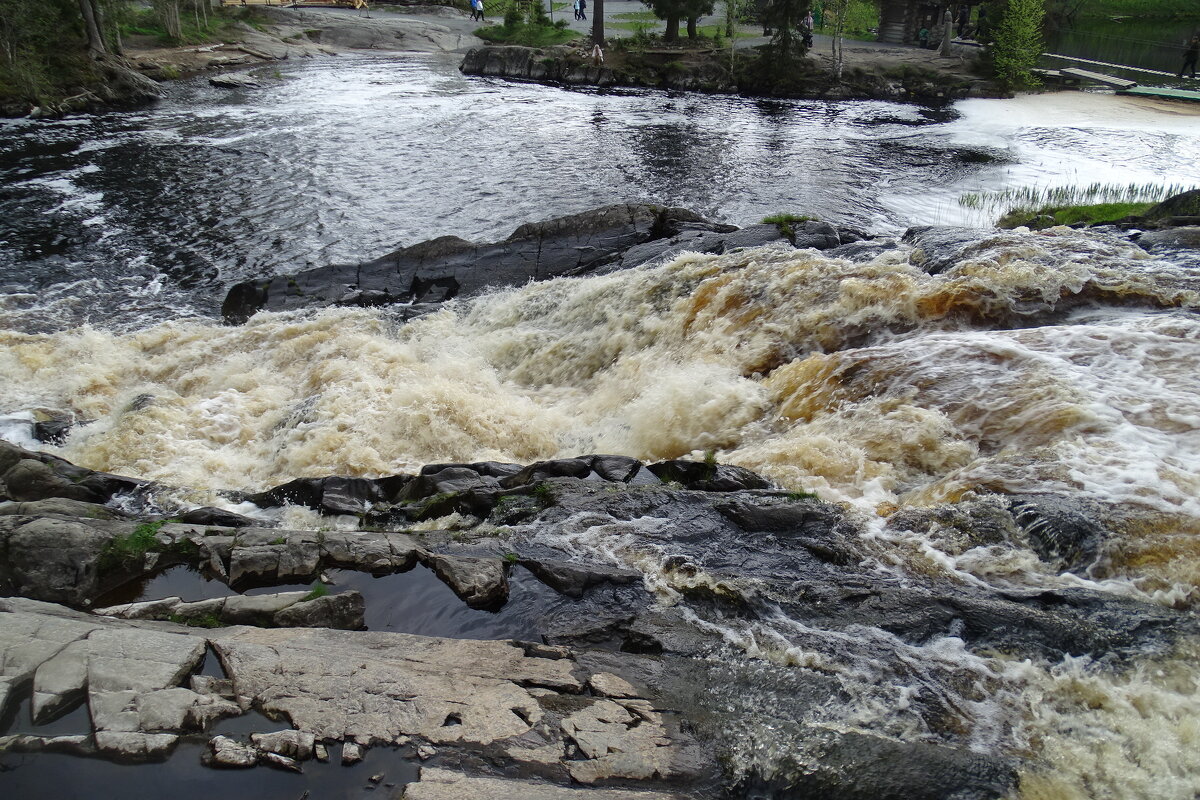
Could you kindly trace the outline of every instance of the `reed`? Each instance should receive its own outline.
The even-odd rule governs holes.
[[[1027,186],[1011,188],[995,192],[975,192],[961,195],[958,202],[961,206],[987,213],[1000,214],[1026,213],[1035,214],[1045,209],[1110,204],[1135,204],[1160,202],[1168,197],[1196,188],[1186,184],[1128,183],[1095,183],[1088,185],[1073,185],[1050,187]]]

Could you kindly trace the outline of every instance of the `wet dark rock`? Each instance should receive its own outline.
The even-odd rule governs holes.
[[[580,478],[585,478],[592,473],[591,460],[586,458],[575,458],[537,462],[526,467],[519,472],[501,480],[500,485],[507,489],[537,483],[548,479],[561,477]]]
[[[1187,219],[1200,217],[1200,188],[1178,194],[1168,198],[1150,209],[1141,216],[1140,220],[1143,225],[1160,226],[1169,226],[1173,224],[1180,224],[1173,221],[1177,218]],[[1185,221],[1183,225],[1191,225],[1196,223]]]
[[[901,240],[915,247],[909,261],[931,275],[938,275],[955,266],[966,257],[972,249],[980,245],[982,231],[978,229],[952,227],[948,226],[918,226],[907,229]]]
[[[65,442],[72,428],[77,424],[73,414],[66,412],[56,412],[49,415],[47,419],[38,420],[33,425],[33,437],[39,441],[49,444],[60,445]]]
[[[76,606],[86,605],[101,592],[99,559],[109,542],[119,531],[133,528],[131,524],[57,517],[0,516],[0,594],[11,594],[38,600]]]
[[[504,605],[510,591],[507,576],[507,563],[499,559],[448,555],[423,552],[418,558],[429,567],[471,608],[484,609],[494,609]]]
[[[687,228],[669,238],[655,240],[628,248],[621,255],[620,259],[593,270],[593,274],[602,274],[655,263],[662,263],[685,252],[713,254],[723,254],[739,248],[763,246],[775,243],[791,244],[775,225],[755,225],[742,229],[726,226],[711,225],[718,230]]]
[[[174,515],[172,519],[188,524],[201,525],[208,525],[233,528],[248,527],[261,524],[252,518],[214,507],[202,507],[179,514]]]
[[[864,262],[869,261],[887,252],[895,250],[898,244],[897,240],[892,238],[879,238],[870,240],[845,242],[839,246],[826,251],[825,255],[831,258],[841,258],[856,262]]]
[[[1136,242],[1151,253],[1179,249],[1200,249],[1200,224],[1178,226],[1156,231],[1149,231],[1142,234]],[[1200,217],[1196,221],[1200,223]]]
[[[804,752],[787,754],[770,777],[756,776],[739,788],[750,796],[801,797],[835,797],[842,800],[988,800],[1011,795],[1017,783],[1016,764],[1013,760],[975,753],[969,750],[922,743],[908,743],[870,734],[813,729],[806,738]]]
[[[1008,502],[1014,518],[1027,535],[1030,544],[1042,559],[1067,570],[1076,571],[1085,570],[1095,562],[1104,538],[1104,530],[1085,514],[1079,504],[1053,495],[1013,495]]]
[[[771,487],[769,481],[747,469],[730,465],[680,460],[673,460],[647,465],[647,469],[662,481],[680,483],[684,488],[702,491],[723,492],[750,489],[763,489]]]
[[[810,248],[824,250],[835,248],[842,244],[840,231],[830,223],[811,220],[801,222],[792,224],[792,232],[791,240],[794,246],[799,249],[806,249]]]
[[[52,455],[29,451],[7,442],[0,440],[0,483],[5,489],[8,499],[19,501],[31,501],[52,498],[63,498],[91,503],[103,504],[119,493],[132,492],[149,485],[148,482],[89,470]]]
[[[99,504],[63,498],[51,498],[51,499],[22,502],[6,501],[0,503],[0,516],[14,515],[29,516],[58,516],[79,517],[87,519],[113,520],[128,519],[131,515],[118,509]]]
[[[359,514],[365,512],[371,504],[382,502],[385,498],[380,486],[371,479],[333,476],[335,477],[297,479],[264,492],[246,495],[246,500],[261,507],[277,507],[286,503],[303,506],[333,514]]]
[[[1011,544],[1017,541],[1021,528],[1009,510],[1007,498],[996,497],[983,500],[931,507],[903,509],[889,517],[886,526],[890,529],[936,535],[946,549],[959,553],[976,546]]]
[[[445,466],[435,471],[425,472],[413,479],[397,496],[397,501],[410,501],[423,499],[442,494],[462,492],[478,489],[496,489],[502,485],[502,481],[489,475],[484,475],[469,466]]]
[[[541,222],[522,225],[508,238],[499,242],[476,244],[454,237],[443,237],[408,247],[363,264],[322,267],[289,276],[279,276],[236,284],[226,297],[221,311],[228,322],[241,323],[263,308],[274,311],[337,305],[361,292],[385,292],[397,302],[431,303],[475,294],[488,287],[522,285],[532,280],[545,280],[563,275],[586,273],[610,261],[634,245],[675,235],[684,224],[707,224],[704,219],[688,210],[649,205],[619,204]]]
[[[595,565],[586,565],[560,561],[545,561],[529,559],[521,559],[517,563],[531,571],[539,580],[559,592],[573,598],[582,598],[587,590],[603,583],[630,584],[642,581],[642,574],[635,570]]]
[[[627,483],[635,477],[642,467],[641,461],[629,457],[610,455],[596,455],[590,457],[591,469],[598,475],[608,481],[621,482]]]

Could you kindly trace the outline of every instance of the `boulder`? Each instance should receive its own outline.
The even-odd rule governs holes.
[[[443,237],[408,247],[363,264],[322,267],[295,274],[239,283],[230,289],[221,310],[227,322],[242,323],[257,311],[359,304],[365,291],[378,299],[373,302],[406,303],[436,303],[460,296],[470,296],[492,286],[519,286],[528,282],[590,271],[616,258],[629,247],[648,241],[670,237],[686,225],[705,225],[705,220],[688,210],[641,204],[618,204],[542,222],[522,225],[503,241],[477,245],[455,237]]]
[[[1137,241],[1139,245],[1152,253],[1180,249],[1200,249],[1200,225],[1185,225],[1154,231],[1149,231],[1141,234]]]

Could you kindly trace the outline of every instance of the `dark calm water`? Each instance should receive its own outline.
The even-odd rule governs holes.
[[[1086,26],[1070,26],[1048,33],[1045,48],[1046,52],[1080,57],[1096,61],[1125,65],[1175,74],[1181,67],[1187,41],[1195,33],[1200,33],[1200,22],[1125,19],[1088,20]],[[1138,73],[1127,76],[1146,85],[1179,85],[1177,80]],[[1063,66],[1063,61],[1055,61],[1054,66]]]
[[[1078,181],[1100,173],[1153,181],[1200,174],[1200,169],[1159,145],[1174,134],[1156,121],[1134,132],[1076,113],[1067,131],[1058,105],[1028,108],[999,101],[971,101],[943,111],[879,102],[783,102],[651,92],[574,91],[461,76],[454,56],[350,56],[286,64],[263,90],[230,92],[199,79],[168,85],[169,98],[144,112],[80,117],[46,123],[0,121],[0,327],[23,330],[61,329],[85,322],[123,330],[161,319],[213,312],[228,285],[244,278],[378,256],[396,246],[447,234],[482,240],[506,236],[519,224],[624,200],[676,204],[742,225],[785,210],[877,229],[966,218],[956,199],[963,192],[1029,182]],[[1113,162],[1113,152],[1132,152],[1135,157]]]

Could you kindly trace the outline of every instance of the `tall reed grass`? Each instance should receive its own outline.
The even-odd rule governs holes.
[[[1023,186],[992,192],[965,193],[959,197],[959,205],[992,214],[1020,212],[1034,213],[1047,209],[1091,205],[1126,203],[1154,203],[1197,187],[1183,184],[1142,184],[1094,183],[1089,185],[1074,185],[1051,187]]]

